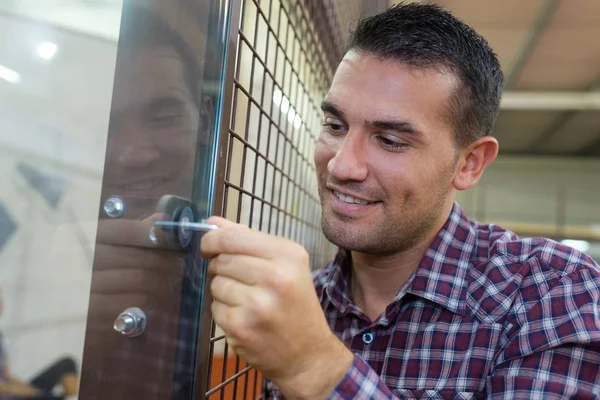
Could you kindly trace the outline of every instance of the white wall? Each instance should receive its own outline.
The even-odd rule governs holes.
[[[557,224],[565,224],[572,227],[579,227],[600,233],[600,159],[572,159],[529,157],[499,157],[486,171],[480,183],[475,188],[459,193],[457,200],[471,218],[500,223],[526,223],[553,226]]]
[[[5,312],[0,322],[12,368],[17,376],[27,380],[59,357],[72,356],[80,363],[83,347],[95,234],[116,54],[116,42],[110,38],[94,36],[104,21],[103,30],[118,28],[119,19],[114,16],[115,9],[120,12],[120,5],[95,15],[96,21],[81,32],[77,32],[78,26],[69,23],[90,14],[90,9],[73,7],[74,2],[45,0],[43,8],[39,1],[12,1],[9,5],[19,8],[8,13],[6,4],[0,11],[0,38],[7,38],[0,43],[0,64],[18,73],[21,78],[16,84],[0,78],[0,202],[18,227],[0,251],[0,285],[3,289]],[[64,193],[55,208],[46,201],[36,185],[31,183],[16,168],[24,163],[41,173],[41,183],[55,180]],[[58,46],[55,56],[50,61],[37,55],[37,45],[48,40]],[[51,9],[55,12],[45,15],[42,11]]]

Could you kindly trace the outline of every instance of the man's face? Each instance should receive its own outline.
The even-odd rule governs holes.
[[[454,198],[453,180],[458,152],[453,140],[453,133],[446,109],[457,84],[454,76],[432,69],[418,69],[351,51],[344,58],[337,70],[329,92],[323,104],[325,125],[321,132],[314,155],[322,207],[322,227],[327,238],[336,245],[349,250],[375,254],[389,254],[408,249],[431,234],[433,227],[443,224]]]
[[[190,196],[187,192],[191,186],[197,136],[200,123],[199,111],[184,76],[184,66],[181,59],[175,51],[166,47],[148,47],[120,53],[116,69],[111,119],[105,180],[108,193],[138,200],[138,211],[145,213],[153,212],[145,205],[155,205],[161,195],[168,193],[183,196]]]

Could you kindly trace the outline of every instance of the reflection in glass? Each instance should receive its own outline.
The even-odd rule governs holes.
[[[193,19],[168,20],[174,7],[183,13],[189,5],[156,1],[143,3],[125,2],[122,16],[106,153],[84,353],[81,394],[87,398],[189,398],[194,390],[200,315],[205,270],[198,249],[199,235],[172,223],[181,221],[196,222],[207,217],[212,188],[201,183],[209,181],[213,173],[211,160],[214,129],[213,100],[204,93],[202,85],[209,1],[197,2],[196,11],[203,6],[206,11],[195,14]],[[144,328],[136,325],[136,316],[125,310],[138,310]],[[159,226],[160,221],[169,222]]]
[[[10,373],[26,383],[19,388],[40,396],[40,390],[59,396],[70,395],[80,386],[79,398],[191,398],[194,389],[204,268],[197,247],[199,236],[179,231],[170,224],[153,232],[154,221],[182,218],[197,222],[208,216],[212,197],[215,122],[223,60],[223,5],[217,0],[75,2],[14,0],[0,3],[0,37],[11,39],[0,43],[0,282],[3,289],[0,359],[0,383],[8,380],[3,365],[10,359]],[[123,335],[113,329],[116,318],[130,307],[140,307],[148,322],[139,337]],[[51,371],[55,380],[39,382],[43,372]],[[0,400],[8,395],[0,385]],[[205,91],[207,78],[212,92]]]

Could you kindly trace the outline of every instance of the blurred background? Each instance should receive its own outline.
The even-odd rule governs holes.
[[[65,355],[81,363],[112,93],[123,0],[0,0],[0,289],[0,330],[13,373],[26,380]],[[600,2],[587,0],[438,0],[441,4],[483,34],[498,54],[507,80],[502,109],[494,133],[500,144],[500,155],[475,188],[459,194],[458,201],[470,218],[507,227],[522,236],[546,236],[573,246],[600,261],[600,22]],[[229,79],[213,88],[227,92],[221,124],[226,145],[227,161],[216,166],[223,174],[223,215],[268,232],[283,234],[303,243],[311,252],[315,266],[327,259],[333,250],[318,233],[319,210],[311,158],[320,120],[319,104],[342,53],[343,44],[358,17],[381,11],[395,2],[376,0],[239,0],[219,3],[230,10],[232,41]],[[207,397],[252,398],[259,392],[260,379],[230,354],[216,326],[204,345],[210,346],[211,368],[205,369]]]

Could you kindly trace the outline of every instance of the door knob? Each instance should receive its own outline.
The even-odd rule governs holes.
[[[123,335],[131,337],[137,337],[144,333],[147,325],[147,317],[142,309],[135,307],[130,307],[123,311],[116,319],[113,325],[113,329]]]

